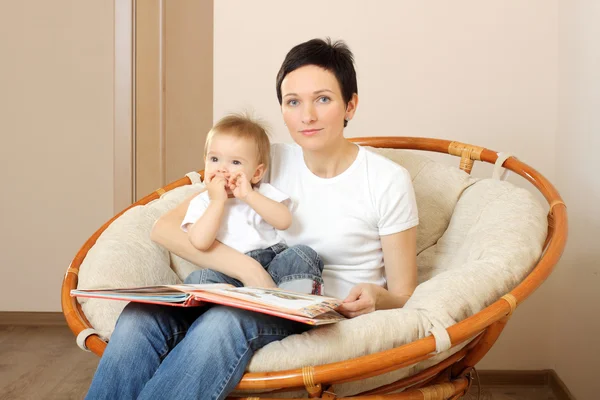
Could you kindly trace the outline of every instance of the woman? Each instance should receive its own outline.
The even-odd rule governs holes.
[[[284,121],[294,141],[294,145],[274,144],[271,151],[272,157],[270,170],[265,180],[289,195],[295,204],[292,226],[281,233],[288,245],[305,244],[316,250],[326,264],[323,273],[325,295],[345,299],[339,311],[350,318],[377,310],[402,307],[416,288],[416,241],[417,209],[410,177],[406,170],[394,163],[346,140],[342,130],[354,116],[358,103],[357,85],[352,53],[344,44],[315,39],[296,46],[287,55],[277,77],[277,93]],[[180,309],[131,303],[123,311],[100,363],[88,394],[88,399],[115,398],[223,399],[235,388],[254,352],[268,343],[310,329],[306,325],[262,314],[221,306]],[[157,220],[151,238],[173,252],[200,266],[218,271],[237,279],[247,286],[273,287],[274,283],[266,271],[253,259],[216,241],[206,253],[195,250],[179,227],[191,198]]]

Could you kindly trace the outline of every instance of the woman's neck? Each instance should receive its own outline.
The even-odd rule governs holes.
[[[308,169],[317,176],[323,178],[332,178],[339,175],[352,165],[356,158],[358,153],[358,146],[345,139],[340,143],[335,145],[321,151],[317,151],[303,150],[304,161]]]

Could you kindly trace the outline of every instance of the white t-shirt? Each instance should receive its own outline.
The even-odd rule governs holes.
[[[325,295],[342,299],[346,297],[353,286],[359,283],[372,283],[385,287],[383,255],[380,236],[397,233],[418,225],[418,213],[411,178],[407,170],[387,158],[359,147],[357,158],[348,169],[338,176],[328,179],[318,177],[309,170],[304,161],[302,149],[296,144],[272,144],[271,149],[271,165],[264,179],[289,195],[294,205],[292,226],[280,234],[289,246],[303,244],[312,247],[320,256],[324,263],[323,279]]]
[[[253,250],[266,248],[283,241],[277,230],[263,219],[254,209],[244,202],[236,198],[230,198],[225,203],[224,213],[222,223],[216,235],[217,240],[243,253]],[[189,224],[193,224],[203,215],[210,202],[207,190],[191,200],[181,226],[186,233]],[[266,197],[291,207],[290,197],[267,183],[261,183],[255,190]]]

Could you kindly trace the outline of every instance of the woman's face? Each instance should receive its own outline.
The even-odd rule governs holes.
[[[333,73],[318,66],[308,65],[297,69],[286,75],[281,85],[282,97],[282,112],[284,121],[294,141],[305,150],[320,151],[334,148],[343,138],[344,119],[351,119],[354,114],[358,100],[356,93],[346,107],[344,102],[339,84]]]

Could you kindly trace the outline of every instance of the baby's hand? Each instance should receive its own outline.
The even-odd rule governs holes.
[[[248,193],[252,191],[252,187],[250,182],[244,172],[239,171],[233,174],[229,179],[229,188],[235,197],[239,199],[244,200],[248,195]]]
[[[209,197],[211,201],[221,201],[225,202],[228,197],[226,187],[227,182],[226,178],[222,176],[212,175],[207,180],[207,188]]]

